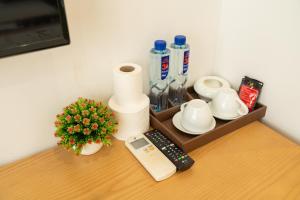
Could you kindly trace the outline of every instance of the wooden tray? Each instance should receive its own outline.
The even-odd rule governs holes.
[[[267,107],[257,102],[255,109],[251,112],[246,115],[239,118],[231,121],[227,121],[216,119],[216,127],[212,130],[206,133],[199,135],[193,136],[195,135],[190,135],[180,131],[180,130],[176,129],[172,123],[172,117],[180,110],[180,106],[171,107],[164,111],[157,113],[151,111],[150,118],[150,122],[152,127],[158,129],[181,148],[187,152],[191,151],[216,139],[225,135],[235,130],[244,126],[265,116],[266,111]],[[196,99],[194,98],[199,98],[191,86],[187,91],[187,100]]]
[[[171,101],[168,101],[168,109],[164,110],[160,112],[157,112],[153,111],[150,107],[150,111],[151,115],[154,115],[156,117],[163,115],[165,115],[165,113],[168,113],[171,108],[176,107]],[[187,91],[187,92],[184,97],[185,100],[184,101],[186,102],[191,100],[196,98],[192,96],[190,92],[188,92],[189,89],[190,91],[190,88],[188,88]],[[178,105],[177,107],[179,107]]]

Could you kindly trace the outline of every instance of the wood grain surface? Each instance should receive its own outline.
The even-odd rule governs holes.
[[[97,154],[90,156],[77,156],[58,147],[51,149],[15,163],[0,167],[0,200],[21,199],[35,200],[40,199],[68,199],[77,200],[86,199],[90,200],[107,199],[136,199],[140,200],[147,199],[179,199],[184,200],[203,199],[231,199],[261,199],[266,200],[289,199],[300,199],[300,149],[298,145],[290,141],[266,126],[259,122],[254,122],[190,153],[191,157],[196,161],[193,167],[185,172],[177,173],[167,180],[160,182],[155,182],[152,178],[120,141],[114,140],[111,148],[104,147]]]

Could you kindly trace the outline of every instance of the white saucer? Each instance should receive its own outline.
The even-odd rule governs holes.
[[[232,120],[240,118],[240,117],[244,115],[238,115],[237,113],[237,116],[232,116],[234,117],[230,116],[226,116],[222,114],[218,113],[215,112],[212,106],[212,102],[209,102],[208,105],[214,117],[215,117],[222,120]]]
[[[173,116],[172,121],[174,126],[181,131],[185,133],[187,133],[193,135],[199,135],[207,132],[215,128],[216,124],[214,117],[211,125],[208,129],[204,130],[200,130],[196,132],[193,132],[186,129],[181,125],[181,112],[182,111],[178,112]]]
[[[202,77],[197,80],[194,85],[194,89],[199,96],[204,97],[207,99],[211,99],[217,94],[220,89],[226,88],[230,88],[230,86],[229,82],[222,78],[217,76],[206,76]]]

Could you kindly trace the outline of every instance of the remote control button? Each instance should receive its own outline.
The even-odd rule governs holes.
[[[155,150],[154,149],[154,145],[153,147],[152,145],[147,148],[151,151]]]

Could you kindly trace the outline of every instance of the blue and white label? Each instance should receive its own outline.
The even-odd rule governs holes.
[[[184,53],[183,62],[183,74],[184,74],[188,71],[189,61],[189,54],[190,52],[189,51],[185,51]]]
[[[167,78],[169,70],[169,56],[163,56],[161,59],[161,80],[163,80]]]

